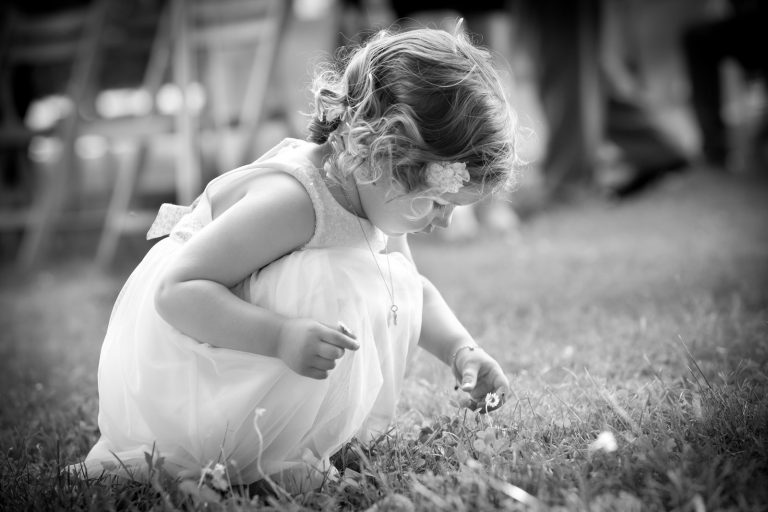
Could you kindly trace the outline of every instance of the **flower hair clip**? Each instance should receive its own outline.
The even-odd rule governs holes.
[[[438,191],[438,193],[457,193],[465,183],[471,179],[465,163],[461,162],[430,162],[426,168],[426,180],[428,185]]]

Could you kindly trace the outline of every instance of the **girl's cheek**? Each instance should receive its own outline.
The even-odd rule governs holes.
[[[429,199],[425,198],[418,198],[412,201],[412,207],[414,216],[419,217],[425,216],[431,212],[433,201]]]

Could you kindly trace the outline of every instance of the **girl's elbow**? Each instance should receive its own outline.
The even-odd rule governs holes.
[[[154,293],[154,305],[156,310],[161,317],[167,321],[173,305],[175,292],[178,284],[167,279],[161,279],[158,283],[157,287]]]

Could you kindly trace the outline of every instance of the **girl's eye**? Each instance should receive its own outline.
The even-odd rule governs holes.
[[[448,208],[449,206],[449,204],[442,204],[436,201],[434,201],[433,204],[433,209],[437,211],[442,211]]]

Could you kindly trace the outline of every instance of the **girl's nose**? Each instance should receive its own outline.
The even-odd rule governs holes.
[[[452,216],[454,211],[454,206],[451,206],[448,208],[433,220],[432,224],[438,227],[442,228],[446,228],[450,225]]]

